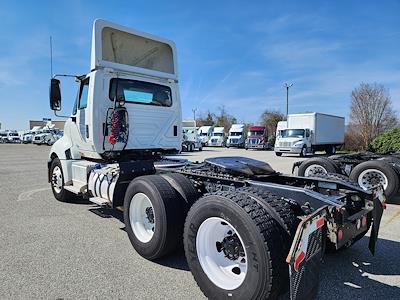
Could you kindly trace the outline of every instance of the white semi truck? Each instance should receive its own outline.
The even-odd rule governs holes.
[[[197,149],[202,152],[202,144],[200,140],[200,138],[198,134],[198,129],[196,126],[196,121],[194,120],[183,120],[182,123],[182,131],[183,135],[182,146],[182,151],[185,151],[192,152],[196,149]]]
[[[231,129],[230,127],[229,133],[226,144],[227,147],[236,147],[243,148],[245,144],[246,137],[245,136],[245,125],[243,124],[232,124]]]
[[[364,235],[372,225],[370,251],[374,252],[385,195],[380,185],[368,192],[338,178],[312,178],[285,176],[273,170],[268,163],[242,157],[228,157],[210,158],[203,162],[193,163],[184,160],[170,159],[165,155],[180,152],[182,140],[182,126],[175,44],[171,41],[102,20],[96,20],[93,29],[91,70],[88,74],[76,77],[79,84],[76,102],[72,114],[65,123],[64,134],[51,148],[48,163],[49,182],[55,198],[66,203],[78,197],[84,197],[97,204],[115,208],[123,206],[125,229],[134,249],[146,259],[155,260],[176,250],[182,243],[191,273],[206,297],[213,299],[276,299],[290,287],[291,299],[313,299],[318,289],[318,276],[325,241],[335,249],[349,246]],[[51,80],[50,91],[50,106],[53,111],[61,111],[61,97],[60,82],[55,74]]]
[[[287,118],[287,123],[281,123],[281,127],[286,125],[286,129],[282,128],[277,129],[277,133],[274,150],[276,155],[280,156],[284,153],[300,154],[303,158],[308,153],[313,153],[316,151],[325,151],[329,154],[335,154],[337,149],[344,144],[345,121],[344,117],[337,116],[320,113],[305,113],[303,114],[290,114]]]
[[[225,131],[224,127],[214,127],[212,135],[210,138],[210,140],[208,142],[208,146],[224,147],[225,145],[226,140]]]
[[[213,133],[214,127],[212,126],[202,126],[198,129],[198,133],[200,137],[201,142],[203,146],[207,146],[210,139]]]

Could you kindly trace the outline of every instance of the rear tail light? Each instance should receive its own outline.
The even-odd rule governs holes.
[[[361,219],[361,223],[362,227],[365,227],[367,224],[367,219],[364,215]]]
[[[337,238],[338,236],[338,241],[341,241],[343,238],[343,232],[340,228],[338,231]]]

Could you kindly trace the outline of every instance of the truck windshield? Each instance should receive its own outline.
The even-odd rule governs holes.
[[[202,132],[201,131],[200,136],[206,136],[209,134],[206,132]]]
[[[9,133],[9,136],[18,136],[18,134],[16,133]]]
[[[225,134],[221,133],[215,133],[212,135],[217,136],[222,136]]]
[[[249,134],[251,136],[260,135],[264,135],[264,131],[260,130],[262,131],[250,131]]]
[[[281,131],[281,136],[284,137],[296,137],[300,138],[304,137],[305,133],[305,130],[303,129],[286,129]]]
[[[230,136],[240,136],[243,134],[240,132],[232,132],[231,131]]]
[[[117,94],[118,95],[117,100],[123,100],[128,103],[132,103],[150,105],[169,107],[172,106],[172,96],[171,89],[166,86],[145,82],[133,80],[121,79],[112,79],[111,81],[109,95],[110,100],[114,101],[115,93],[116,89],[118,89]]]

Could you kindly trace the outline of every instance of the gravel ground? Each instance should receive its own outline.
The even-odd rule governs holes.
[[[179,252],[157,262],[150,262],[140,257],[133,249],[126,235],[120,212],[107,209],[102,209],[85,202],[72,204],[56,202],[47,183],[47,156],[50,148],[46,146],[0,144],[0,250],[0,299],[70,299],[83,298],[156,299],[203,299],[204,297],[196,285],[188,269],[183,253]],[[389,205],[383,217],[376,256],[372,256],[367,250],[368,239],[364,238],[351,248],[335,254],[327,255],[322,269],[319,299],[400,299],[400,264],[398,258],[400,251],[400,205]],[[263,160],[269,162],[274,169],[284,173],[290,173],[292,164],[298,157],[276,157],[272,151],[249,151],[234,149],[207,148],[203,151],[182,155],[190,160],[201,160],[207,157],[227,155],[241,155]]]

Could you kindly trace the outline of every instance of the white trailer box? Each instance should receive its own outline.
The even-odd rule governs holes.
[[[278,156],[284,153],[296,153],[302,156],[306,155],[306,153],[312,153],[316,151],[323,150],[330,154],[335,153],[337,148],[343,144],[344,140],[345,121],[344,117],[337,116],[319,113],[306,113],[302,114],[294,114],[288,115],[287,124],[287,128],[283,129],[277,130],[277,137],[275,145],[275,151]]]

